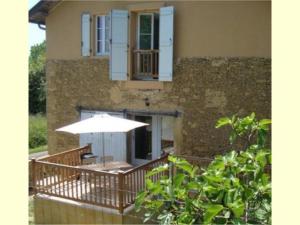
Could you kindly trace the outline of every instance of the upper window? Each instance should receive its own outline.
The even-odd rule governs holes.
[[[138,44],[137,42],[138,49],[144,49],[142,50],[153,49],[158,49],[158,45],[159,25],[159,14],[157,13],[140,13],[138,17],[138,25],[137,36]]]
[[[110,25],[110,18],[108,15],[104,15],[102,16],[97,16],[96,19],[96,54],[98,55],[102,55],[109,54],[109,37],[110,29],[109,31]]]

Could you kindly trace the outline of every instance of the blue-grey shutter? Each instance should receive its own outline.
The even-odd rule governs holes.
[[[86,13],[83,13],[81,17],[81,34],[82,32],[81,39],[81,50],[82,56],[90,56],[90,14]]]
[[[161,155],[161,140],[162,134],[161,130],[162,130],[161,124],[162,118],[161,116],[152,116],[152,160],[154,160],[160,157]]]
[[[173,25],[174,11],[174,7],[172,6],[167,6],[169,7],[164,7],[160,8],[160,15],[159,22],[160,20],[159,31],[159,81],[172,81],[173,71]]]
[[[127,72],[128,66],[127,68],[128,38],[128,10],[111,10],[111,34],[110,57],[110,76],[111,80],[127,80]]]

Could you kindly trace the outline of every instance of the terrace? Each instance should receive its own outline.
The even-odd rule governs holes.
[[[128,207],[134,203],[137,193],[141,190],[145,188],[145,176],[148,171],[167,162],[167,154],[166,154],[155,160],[140,166],[128,169],[109,170],[109,171],[104,170],[100,171],[91,169],[82,168],[82,164],[81,155],[85,153],[90,153],[91,149],[90,145],[63,152],[35,160],[33,159],[31,163],[32,175],[32,185],[35,194],[45,194],[99,206],[118,210],[121,214]],[[153,181],[159,180],[162,175],[169,175],[163,172],[150,177]]]

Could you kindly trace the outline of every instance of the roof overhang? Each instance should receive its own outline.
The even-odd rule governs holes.
[[[57,4],[61,2],[61,0],[41,0],[29,10],[29,22],[39,24],[45,25],[45,19],[51,9],[55,7]]]

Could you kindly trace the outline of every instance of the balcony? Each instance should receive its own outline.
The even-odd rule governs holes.
[[[167,154],[159,158],[160,159],[153,160],[143,165],[122,171],[98,171],[91,169],[82,168],[82,162],[80,156],[82,154],[91,152],[90,146],[86,146],[84,147],[67,151],[35,160],[32,160],[31,165],[32,177],[32,184],[35,194],[44,194],[72,200],[76,201],[118,210],[121,214],[128,207],[134,203],[137,193],[145,188],[145,176],[148,171],[156,167],[167,163]],[[159,177],[169,175],[164,172],[149,177],[152,181],[156,181],[161,178]]]
[[[159,50],[157,49],[153,49],[149,50],[133,50],[133,79],[136,80],[157,80],[158,78],[158,74],[159,54]]]

